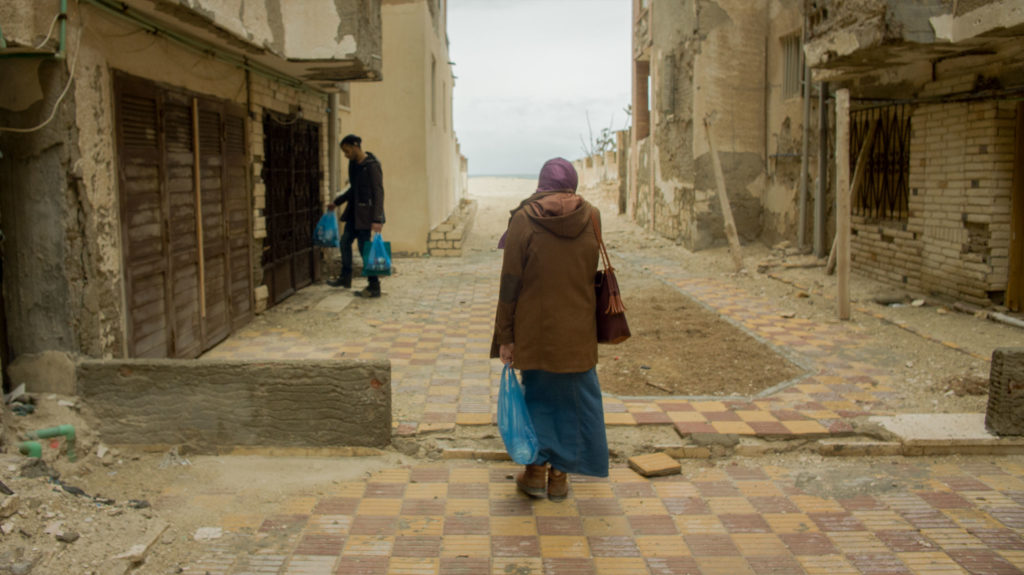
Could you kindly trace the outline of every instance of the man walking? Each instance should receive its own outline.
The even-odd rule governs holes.
[[[362,150],[360,137],[350,134],[342,139],[340,145],[343,153],[348,160],[349,189],[334,199],[327,209],[332,211],[343,203],[347,203],[340,220],[344,223],[344,230],[340,239],[340,248],[342,259],[341,275],[336,279],[328,281],[328,286],[350,288],[352,280],[352,243],[356,240],[361,256],[365,253],[364,249],[374,233],[380,233],[385,221],[383,180],[381,164],[373,154]],[[379,276],[371,275],[368,279],[368,287],[354,294],[359,297],[376,298],[381,296],[380,280]]]

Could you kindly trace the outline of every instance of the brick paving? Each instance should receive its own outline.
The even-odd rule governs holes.
[[[573,478],[571,496],[561,503],[529,499],[516,492],[511,476],[517,468],[507,463],[479,464],[456,462],[389,469],[360,482],[335,483],[319,498],[302,497],[282,502],[280,512],[256,522],[224,520],[225,538],[209,544],[184,572],[193,575],[238,575],[249,572],[316,575],[432,573],[453,574],[727,574],[780,575],[803,574],[1014,574],[1024,572],[1024,457],[993,460],[971,457],[945,460],[889,459],[827,471],[821,479],[797,459],[766,464],[726,462],[700,467],[690,466],[683,475],[646,479],[623,467],[613,467],[609,479]]]
[[[683,475],[646,479],[623,467],[614,467],[610,479],[573,478],[572,494],[562,503],[528,499],[515,491],[511,464],[456,461],[385,470],[363,481],[332,484],[322,496],[291,499],[270,515],[221,515],[225,538],[204,544],[201,556],[183,572],[194,575],[287,574],[413,574],[417,573],[521,575],[598,574],[788,575],[793,574],[1024,574],[1024,457],[882,460],[846,467],[847,473],[822,477],[800,460],[723,462],[684,466]],[[856,416],[892,413],[896,383],[878,361],[887,351],[855,324],[821,323],[783,316],[775,304],[726,281],[687,275],[677,264],[616,253],[618,266],[643,265],[666,283],[804,368],[805,375],[758,396],[745,398],[604,398],[608,426],[670,425],[681,435],[711,433],[779,439],[818,438],[846,434]],[[394,425],[396,436],[493,424],[500,366],[488,357],[499,261],[492,252],[465,256],[458,264],[400,260],[402,266],[441,266],[444,278],[385,296],[410,312],[399,321],[377,321],[372,337],[354,342],[343,335],[309,342],[300,332],[277,328],[245,328],[207,355],[222,358],[390,358],[393,390],[409,407]],[[183,494],[170,490],[155,501],[156,508],[200,504],[208,509],[248,494]]]

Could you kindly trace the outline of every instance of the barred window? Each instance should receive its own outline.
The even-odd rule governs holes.
[[[869,155],[866,163],[864,176],[852,199],[853,214],[875,220],[885,220],[905,222],[908,218],[911,117],[912,111],[908,105],[893,105],[852,111],[850,126],[850,170],[853,177],[860,151],[866,143],[872,124],[877,125]]]
[[[802,46],[800,33],[795,33],[781,38],[783,53],[783,98],[789,98],[801,95],[803,76]]]

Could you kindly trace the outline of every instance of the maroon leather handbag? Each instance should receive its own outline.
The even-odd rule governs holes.
[[[598,343],[615,344],[621,343],[631,336],[628,324],[624,313],[626,309],[622,301],[617,280],[601,235],[600,225],[593,211],[591,217],[594,230],[598,243],[604,269],[595,274],[596,314]]]

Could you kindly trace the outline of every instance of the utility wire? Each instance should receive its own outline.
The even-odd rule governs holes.
[[[82,36],[82,29],[79,25],[74,55],[69,67],[70,71],[67,83],[60,94],[49,115],[44,121],[36,126],[29,128],[18,128],[4,127],[0,126],[0,132],[25,133],[29,133],[37,131],[43,128],[51,122],[54,118],[60,105],[67,94],[73,82],[80,52],[79,50]]]

